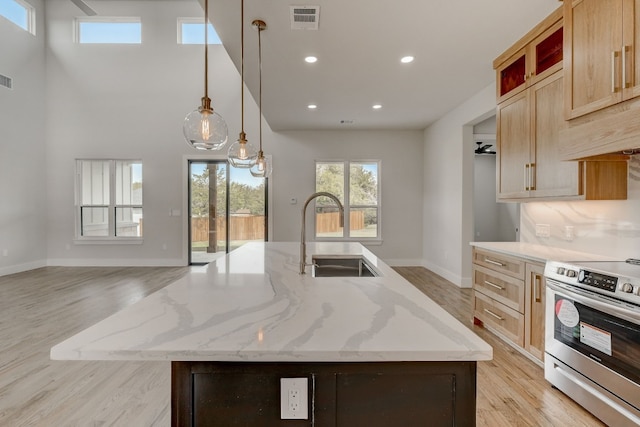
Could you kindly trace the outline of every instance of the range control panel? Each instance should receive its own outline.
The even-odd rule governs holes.
[[[560,282],[592,291],[640,306],[640,266],[632,266],[628,264],[617,264],[613,262],[607,264],[595,262],[573,263],[553,261],[547,261],[545,268],[545,277]],[[635,274],[637,268],[639,274]],[[624,265],[624,269],[619,268]]]
[[[605,290],[611,292],[615,292],[617,287],[618,282],[618,278],[616,277],[603,274],[586,270],[579,270],[578,277],[578,282],[597,288]]]

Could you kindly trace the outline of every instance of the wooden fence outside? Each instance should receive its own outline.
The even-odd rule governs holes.
[[[234,240],[260,240],[264,238],[265,234],[265,216],[232,216],[230,219],[230,234]],[[317,214],[316,225],[316,230],[317,234],[337,231],[339,228],[339,212],[330,212]],[[205,242],[209,240],[209,219],[206,217],[195,217],[191,219],[191,238],[193,242]],[[351,230],[357,230],[365,228],[363,211],[352,211],[350,214],[350,226]],[[217,235],[219,240],[223,240],[226,232],[226,220],[223,216],[216,220]]]

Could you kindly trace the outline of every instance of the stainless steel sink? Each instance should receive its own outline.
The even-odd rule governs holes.
[[[371,266],[367,262],[363,257],[359,256],[316,255],[312,257],[313,268],[312,273],[313,277],[376,277],[380,274]]]

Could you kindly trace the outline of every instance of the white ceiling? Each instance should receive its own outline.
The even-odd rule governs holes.
[[[258,17],[267,23],[267,29],[262,32],[263,72],[263,113],[272,130],[351,129],[423,129],[491,83],[495,77],[492,65],[494,59],[562,3],[557,0],[313,0],[309,3],[293,0],[245,0],[245,80],[256,101],[258,92],[257,49],[257,31],[251,27],[251,22]],[[209,7],[211,19],[227,51],[236,65],[240,67],[240,0],[210,0]],[[315,31],[290,29],[290,5],[320,5],[319,29]],[[412,64],[401,64],[399,60],[404,55],[413,55],[416,59]],[[308,55],[315,55],[320,59],[314,64],[306,64],[303,59]],[[306,109],[310,102],[319,105],[316,111]],[[383,104],[380,110],[372,110],[373,103]],[[340,124],[344,119],[354,124]]]

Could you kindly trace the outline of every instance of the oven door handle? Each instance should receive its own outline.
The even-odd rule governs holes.
[[[569,289],[560,283],[547,278],[547,287],[556,293],[578,302],[611,315],[617,317],[627,320],[635,324],[640,324],[640,307],[636,310],[626,308],[616,301],[611,301],[603,298],[596,294],[582,292],[581,290],[573,288]]]

